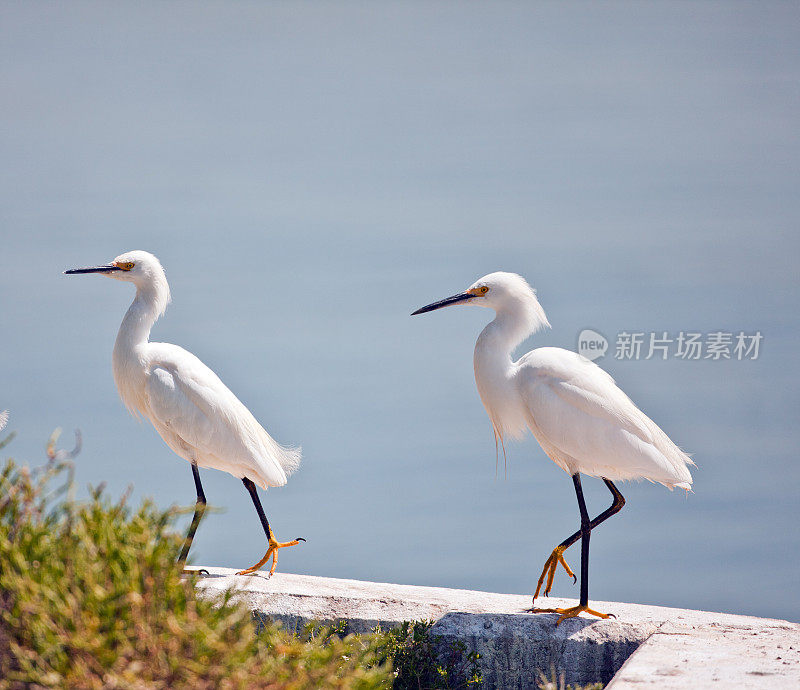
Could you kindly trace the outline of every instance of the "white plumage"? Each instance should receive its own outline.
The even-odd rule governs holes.
[[[669,486],[690,489],[692,481],[687,465],[694,464],[649,417],[640,410],[615,383],[612,377],[593,362],[572,351],[553,347],[537,348],[513,362],[512,355],[516,347],[531,334],[550,325],[533,289],[517,274],[496,272],[479,279],[467,291],[420,309],[415,314],[459,303],[490,308],[496,312],[495,319],[484,328],[477,340],[474,353],[474,365],[477,388],[499,440],[508,436],[519,438],[528,428],[552,460],[570,474],[581,473],[615,480],[646,479]]]
[[[181,559],[185,557],[206,503],[196,468],[211,468],[221,470],[243,480],[250,493],[270,542],[270,552],[285,545],[274,540],[253,485],[263,488],[286,485],[288,475],[298,467],[301,457],[300,449],[283,447],[273,439],[215,373],[193,354],[176,345],[148,341],[152,326],[164,312],[170,300],[170,291],[163,268],[156,257],[145,251],[132,251],[118,256],[111,264],[83,269],[72,269],[66,273],[99,273],[136,285],[136,295],[122,321],[114,347],[112,360],[114,379],[121,399],[132,414],[147,417],[172,451],[192,464],[198,496],[198,506]]]
[[[164,311],[170,299],[169,287],[161,264],[153,255],[142,251],[132,251],[117,257],[113,263],[134,263],[132,270],[109,273],[110,277],[133,282],[137,289],[136,296],[122,321],[113,351],[113,374],[120,396],[129,410],[147,417],[167,444],[176,454],[200,467],[223,470],[239,478],[247,477],[260,487],[282,486],[300,461],[300,449],[282,447],[263,428],[248,410],[209,367],[191,353],[176,345],[148,341],[153,324]]]
[[[515,363],[517,386],[521,400],[527,411],[527,425],[550,458],[571,475],[577,472],[613,480],[646,479],[663,484],[671,489],[675,486],[690,490],[692,479],[686,464],[695,464],[666,435],[657,425],[635,406],[609,375],[594,363],[574,352],[547,346],[531,351]]]
[[[490,418],[496,439],[502,442],[506,436],[519,437],[529,428],[551,460],[572,476],[581,513],[581,528],[557,546],[547,561],[536,589],[535,600],[546,577],[545,596],[549,593],[557,567],[561,564],[569,575],[573,574],[563,557],[564,551],[581,538],[581,593],[579,606],[566,609],[531,609],[536,612],[561,613],[559,621],[586,612],[605,618],[610,616],[588,609],[588,546],[591,531],[624,506],[625,500],[612,482],[617,480],[646,479],[673,488],[691,489],[692,479],[688,466],[694,464],[649,417],[636,407],[609,375],[594,363],[574,352],[552,347],[537,348],[514,361],[512,355],[516,347],[531,334],[550,325],[534,291],[520,275],[496,271],[479,279],[465,291],[417,310],[414,315],[456,304],[466,304],[494,309],[496,316],[483,330],[477,340],[474,353],[475,378],[481,399]],[[602,477],[613,496],[613,505],[593,520],[589,519],[581,486],[580,474]]]

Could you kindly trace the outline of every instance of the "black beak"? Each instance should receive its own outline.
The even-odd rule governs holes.
[[[465,302],[475,297],[476,296],[468,292],[463,292],[425,306],[413,312],[411,315],[415,315],[425,313],[455,304]]]
[[[82,268],[71,269],[64,271],[64,274],[76,274],[99,273],[107,273],[119,270],[123,270],[117,266],[112,264]]]

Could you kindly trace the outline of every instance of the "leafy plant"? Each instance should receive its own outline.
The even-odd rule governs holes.
[[[394,689],[399,690],[417,690],[422,688],[433,690],[459,690],[472,687],[479,687],[482,681],[478,653],[468,652],[465,644],[461,641],[447,642],[430,631],[434,621],[402,622],[399,627],[385,630],[377,629],[375,633],[383,656],[392,660],[395,670]]]
[[[369,635],[349,635],[346,620],[327,626],[312,623],[296,634],[235,602],[229,592],[221,602],[195,598],[195,576],[185,576],[175,562],[182,540],[173,527],[182,509],[161,510],[148,500],[135,509],[128,505],[127,495],[113,502],[100,487],[91,490],[87,501],[75,501],[72,458],[80,449],[80,436],[73,452],[56,448],[57,432],[47,445],[48,464],[33,471],[9,459],[0,470],[0,690],[35,687],[106,688],[267,688],[271,690],[299,690],[317,688],[464,690],[482,685],[478,653],[468,651],[464,642],[447,640],[433,633],[433,621],[404,622],[394,629],[377,629]],[[541,690],[596,690],[601,684],[572,689],[553,673],[551,679],[540,677]],[[1,449],[11,438],[0,439]]]
[[[269,622],[257,625],[248,609],[227,598],[214,603],[195,598],[193,577],[184,577],[175,562],[181,541],[173,528],[179,510],[163,511],[147,500],[137,509],[130,508],[125,496],[113,503],[99,488],[92,491],[88,500],[79,503],[72,498],[72,467],[68,453],[55,450],[55,439],[51,439],[48,464],[35,472],[8,460],[0,472],[0,687],[143,688],[269,688],[273,690],[312,688],[384,688],[392,686],[391,664],[374,636],[344,636],[318,628],[303,636],[294,635]]]
[[[540,672],[538,686],[539,690],[601,690],[604,686],[602,682],[592,683],[585,685],[566,685],[564,676],[563,674],[557,675],[555,668],[551,668],[551,673],[549,678]]]

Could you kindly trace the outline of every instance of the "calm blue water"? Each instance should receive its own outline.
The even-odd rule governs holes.
[[[490,426],[475,390],[471,362],[474,340],[489,316],[485,310],[457,308],[410,319],[411,310],[462,289],[490,270],[519,271],[536,287],[554,328],[524,344],[575,347],[578,331],[592,327],[613,339],[619,331],[761,331],[765,338],[757,361],[601,361],[623,387],[698,462],[693,496],[645,483],[622,485],[629,505],[592,538],[591,597],[800,619],[798,508],[798,238],[800,11],[795,4],[714,4],[376,4],[3,4],[0,8],[1,163],[0,208],[0,408],[9,407],[18,437],[8,452],[36,462],[53,427],[81,428],[86,443],[77,463],[80,484],[106,482],[114,495],[133,483],[135,498],[151,495],[163,506],[195,500],[189,465],[172,454],[147,424],[136,424],[117,399],[109,359],[119,321],[133,295],[129,286],[97,277],[61,276],[65,268],[107,261],[126,249],[150,249],[167,268],[175,301],[152,335],[190,348],[218,372],[278,440],[304,446],[304,464],[287,486],[265,495],[267,511],[279,537],[310,540],[280,558],[284,572],[530,593],[546,556],[579,522],[571,483],[531,439],[509,446],[507,476],[496,470]],[[264,553],[264,537],[240,482],[209,470],[203,478],[210,502],[225,509],[202,524],[193,553],[196,562],[245,567]],[[584,481],[593,513],[609,504],[601,481]],[[577,589],[560,574],[554,593],[576,597]]]

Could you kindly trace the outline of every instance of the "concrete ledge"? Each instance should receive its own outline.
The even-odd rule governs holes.
[[[207,567],[209,574],[198,582],[198,595],[214,597],[231,588],[251,609],[293,628],[311,621],[347,621],[350,632],[368,632],[379,624],[385,627],[407,620],[436,620],[433,632],[445,640],[462,640],[470,651],[478,651],[486,688],[535,688],[540,671],[549,676],[551,667],[564,674],[567,683],[610,682],[609,690],[626,690],[650,686],[662,689],[710,687],[720,681],[720,688],[800,688],[800,625],[784,621],[623,603],[592,601],[595,609],[616,614],[617,620],[569,619],[556,628],[554,614],[525,614],[524,609],[530,606],[530,597],[440,588],[388,584],[278,573],[270,579],[263,573],[237,577],[232,569]],[[573,600],[551,598],[549,606],[570,606],[578,603]]]

